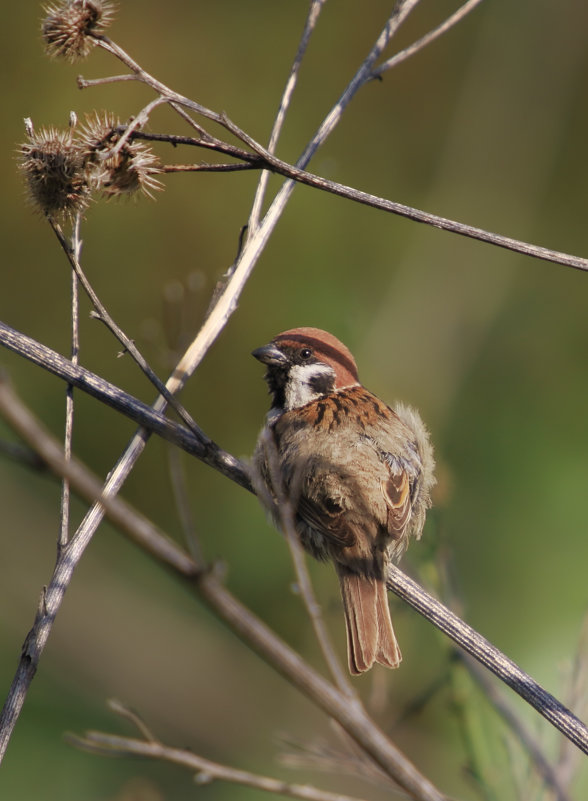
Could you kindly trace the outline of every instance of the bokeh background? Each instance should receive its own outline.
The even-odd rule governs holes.
[[[248,354],[287,326],[316,325],[336,332],[356,354],[364,384],[389,401],[399,398],[418,406],[433,432],[441,484],[422,544],[411,549],[402,566],[435,587],[435,563],[448,563],[464,618],[564,701],[587,604],[588,287],[584,273],[522,257],[299,187],[241,298],[238,310],[183,394],[183,402],[210,436],[239,457],[250,454],[268,404],[261,368]],[[385,791],[278,765],[280,736],[304,743],[335,737],[325,720],[145,555],[105,523],[96,536],[72,583],[0,774],[0,793],[13,801],[256,799],[259,793],[217,783],[200,789],[179,769],[126,759],[108,760],[76,752],[62,740],[63,731],[128,730],[105,709],[105,699],[115,696],[139,710],[161,739],[235,766],[381,798]],[[588,5],[568,0],[558,3],[495,0],[484,4],[455,30],[357,95],[335,134],[311,164],[312,171],[365,190],[481,227],[579,255],[586,255]],[[197,331],[215,283],[234,258],[253,195],[255,174],[169,176],[157,201],[93,204],[83,227],[85,269],[107,308],[164,377],[173,363],[173,352]],[[27,206],[14,158],[26,115],[40,125],[66,126],[69,113],[108,109],[127,119],[151,97],[144,87],[123,83],[79,92],[74,78],[118,74],[121,67],[101,51],[75,67],[45,59],[39,35],[40,5],[9,2],[3,10],[1,163],[2,321],[67,354],[70,276],[50,228]],[[228,115],[260,141],[266,141],[308,3],[121,0],[111,35],[150,71],[177,90]],[[448,646],[427,623],[392,599],[405,662],[395,674],[375,671],[356,682],[367,700],[378,697],[377,720],[431,779],[451,797],[480,798],[466,772],[459,708],[474,722],[475,745],[494,793],[502,799],[521,798],[530,786],[522,753],[509,742],[491,707],[463,675],[407,716],[404,712],[448,670]],[[307,618],[291,588],[292,570],[284,544],[269,526],[253,498],[197,462],[184,458],[196,523],[208,559],[224,561],[229,587],[306,656],[320,664]],[[0,689],[7,692],[39,595],[53,568],[59,508],[59,484],[4,459],[0,460]],[[388,1],[327,3],[303,68],[278,155],[293,161],[365,55],[390,10]],[[180,541],[183,537],[170,486],[167,445],[153,439],[124,489],[124,496]],[[99,473],[108,472],[134,429],[129,423],[89,398],[78,397],[75,452]],[[101,325],[89,320],[83,301],[82,363],[147,401],[155,394]],[[56,435],[63,427],[64,387],[59,381],[3,350],[0,362],[19,393]],[[336,582],[329,568],[312,565],[312,573],[339,650],[345,649]],[[440,21],[456,3],[423,1],[401,32],[396,45],[405,45]],[[552,756],[559,737],[510,692],[510,702]],[[169,111],[159,110],[150,121],[152,131],[189,132]],[[586,798],[588,777],[585,764],[574,785],[573,798]],[[164,161],[190,161],[199,155],[161,150]]]

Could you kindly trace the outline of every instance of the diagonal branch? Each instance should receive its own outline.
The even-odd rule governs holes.
[[[112,524],[156,559],[182,575],[191,576],[201,569],[176,543],[146,517],[120,497],[104,498],[102,494],[102,480],[75,457],[67,459],[61,444],[42,424],[25,405],[5,378],[0,377],[0,415],[31,449],[24,465],[34,470],[48,470],[57,477],[67,479],[74,493],[89,503],[100,501],[104,506],[105,512]]]
[[[164,416],[159,409],[135,398],[117,387],[79,365],[75,365],[56,352],[0,322],[0,343],[11,350],[113,408],[132,420],[200,459],[246,489],[251,489],[248,473],[240,461],[222,449],[197,427],[197,431],[178,424]]]
[[[588,754],[588,727],[552,695],[545,690],[531,677],[523,671],[511,660],[441,603],[436,601],[431,605],[432,598],[423,588],[403,573],[394,565],[389,565],[388,569],[387,584],[388,588],[436,626],[468,653],[492,672],[532,706],[581,750]]]
[[[170,135],[135,132],[132,137],[152,141],[166,141],[173,144],[184,144],[209,149],[230,155],[245,162],[248,168],[257,168],[276,173],[304,185],[389,213],[436,228],[538,259],[588,272],[588,259],[540,246],[444,217],[354,188],[322,177],[281,160],[261,147],[252,139],[247,138],[249,145],[259,151],[253,154],[214,138],[204,141],[193,138]],[[229,120],[228,125],[233,126]]]

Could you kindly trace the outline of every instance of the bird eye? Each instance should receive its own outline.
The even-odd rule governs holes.
[[[307,360],[311,357],[312,353],[311,349],[307,348],[302,348],[299,352],[299,358],[303,360]]]

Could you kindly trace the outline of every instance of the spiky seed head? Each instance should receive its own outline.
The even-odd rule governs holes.
[[[52,127],[42,128],[36,133],[30,123],[27,126],[27,141],[19,146],[19,167],[25,178],[30,201],[43,213],[59,218],[71,218],[86,208],[90,199],[90,189],[87,183],[83,150],[73,135],[72,130],[59,130]]]
[[[121,138],[121,122],[112,114],[106,112],[101,115],[97,113],[86,117],[86,122],[80,131],[80,141],[84,151],[88,169],[89,181],[93,189],[97,189],[109,198],[131,195],[139,191],[152,198],[152,191],[163,189],[163,184],[154,176],[162,171],[158,158],[146,144],[135,140],[127,140],[118,151],[116,147]]]
[[[63,58],[73,63],[86,57],[97,43],[95,37],[101,35],[112,21],[114,13],[114,5],[107,0],[64,0],[44,6],[45,16],[42,23],[42,35],[48,55],[59,58]]]

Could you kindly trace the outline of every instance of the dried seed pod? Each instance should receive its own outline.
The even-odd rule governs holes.
[[[44,7],[45,17],[42,23],[42,36],[45,43],[46,52],[53,57],[63,58],[73,63],[86,57],[96,44],[95,37],[100,36],[111,23],[114,12],[113,4],[105,0],[64,0],[61,2],[53,3]]]
[[[90,199],[90,190],[86,175],[84,150],[74,137],[71,129],[63,131],[50,127],[35,132],[29,122],[27,129],[28,141],[19,146],[19,166],[25,178],[30,199],[33,204],[44,213],[56,217],[70,218],[87,207]]]
[[[115,149],[121,139],[120,122],[114,115],[106,112],[100,116],[97,112],[92,116],[87,116],[85,125],[80,129],[80,142],[84,150],[90,185],[108,197],[116,197],[127,196],[139,191],[152,198],[152,191],[163,188],[162,183],[153,176],[161,172],[159,160],[147,145],[142,142],[129,140],[125,141],[120,149]]]

